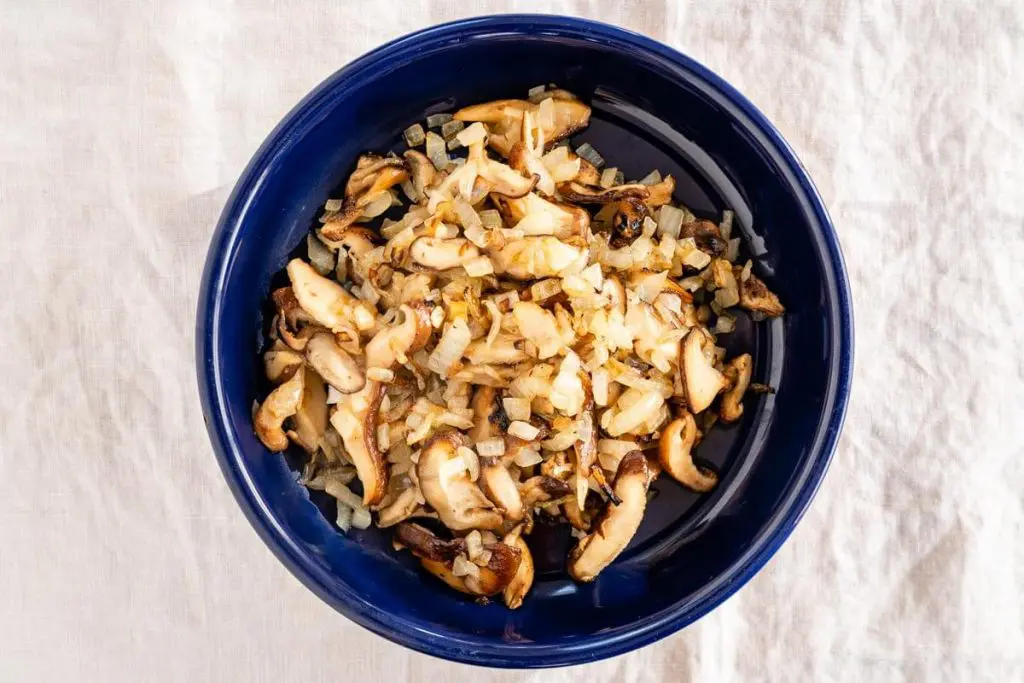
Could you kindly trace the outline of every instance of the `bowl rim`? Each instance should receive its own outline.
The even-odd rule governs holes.
[[[790,535],[811,502],[832,459],[845,418],[851,388],[853,359],[853,308],[849,282],[837,235],[821,198],[804,167],[782,135],[752,103],[718,75],[676,49],[633,31],[593,20],[555,15],[503,14],[461,19],[433,26],[399,37],[371,50],[329,76],[297,104],[271,132],[245,168],[227,202],[213,234],[203,270],[196,319],[196,371],[204,419],[218,463],[236,501],[261,539],[298,580],[341,614],[374,633],[416,651],[457,662],[506,668],[541,668],[586,663],[618,655],[655,642],[693,623],[730,597],[757,573]],[[383,60],[412,59],[421,44],[458,37],[468,32],[476,36],[491,33],[547,34],[597,41],[635,55],[650,56],[693,75],[694,83],[732,106],[732,113],[746,118],[749,131],[759,134],[800,199],[805,213],[814,217],[821,234],[814,235],[827,255],[825,275],[834,314],[830,320],[830,336],[834,341],[827,395],[832,404],[830,416],[818,424],[812,448],[814,453],[779,507],[742,555],[695,597],[642,619],[625,632],[587,636],[569,644],[517,644],[454,639],[419,628],[405,620],[374,609],[342,585],[338,594],[327,589],[328,571],[310,559],[295,539],[289,537],[256,487],[243,462],[240,445],[230,427],[219,366],[212,350],[217,349],[226,275],[251,196],[266,179],[268,169],[289,143],[318,122],[337,91],[352,87],[362,72]]]

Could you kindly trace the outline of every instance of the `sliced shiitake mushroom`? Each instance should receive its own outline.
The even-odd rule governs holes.
[[[710,470],[697,466],[692,459],[692,450],[697,438],[697,424],[692,414],[685,411],[667,426],[660,437],[659,446],[659,461],[663,469],[677,481],[693,491],[706,492],[714,488],[718,480],[717,474]]]
[[[411,245],[410,254],[413,261],[425,267],[437,270],[446,270],[458,267],[480,255],[478,248],[464,238],[441,239],[433,237],[420,237]]]
[[[732,385],[722,398],[719,415],[724,422],[736,422],[742,415],[744,410],[742,402],[742,398],[750,384],[752,372],[752,357],[748,354],[743,354],[733,359],[727,366],[725,374],[732,381]]]
[[[740,283],[740,306],[748,310],[762,313],[770,317],[780,316],[786,311],[776,295],[768,289],[764,283],[751,272],[748,278]]]
[[[286,269],[291,282],[294,295],[302,309],[321,325],[333,331],[368,330],[375,324],[376,309],[367,302],[357,299],[338,283],[317,273],[308,263],[296,258],[289,262]]]
[[[538,475],[528,479],[521,487],[521,493],[524,507],[528,509],[558,501],[569,496],[573,495],[573,488],[567,483],[558,479],[542,475]]]
[[[445,526],[454,531],[477,529],[499,529],[503,523],[503,516],[470,478],[458,449],[468,443],[460,432],[450,431],[436,435],[424,446],[417,464],[417,474],[422,492],[428,503],[438,514]]]
[[[377,415],[387,387],[379,382],[368,380],[360,391],[343,396],[331,418],[331,422],[340,435],[350,458],[355,465],[364,490],[363,504],[367,506],[376,505],[383,498],[388,478],[388,465],[379,449],[377,439]],[[423,347],[429,339],[432,331],[430,320],[430,308],[422,302],[401,306],[402,322],[378,331],[366,346],[366,362],[368,368],[392,369],[400,353],[403,357]]]
[[[333,335],[322,330],[312,336],[306,346],[305,357],[314,370],[329,384],[342,393],[352,393],[362,389],[365,384],[365,376],[354,359],[346,352],[338,346]]]
[[[621,502],[617,505],[609,501],[594,526],[594,531],[582,539],[570,553],[568,567],[570,575],[578,581],[590,582],[623,551],[638,529],[647,503],[647,492],[650,481],[650,470],[642,451],[636,450],[629,453],[620,460],[613,487],[616,495]]]
[[[279,339],[263,356],[265,374],[270,383],[277,384],[285,381],[291,377],[297,369],[303,365],[303,355],[292,349]]]
[[[680,231],[680,238],[693,238],[698,248],[708,254],[718,256],[725,254],[728,248],[728,242],[722,238],[718,225],[703,219],[682,224]]]
[[[711,361],[704,355],[703,346],[706,340],[705,333],[699,328],[693,328],[684,339],[680,347],[679,365],[682,375],[682,381],[689,410],[694,413],[699,413],[708,408],[714,399],[728,384],[724,376],[716,369]]]
[[[513,146],[521,137],[521,119],[525,112],[537,113],[539,105],[524,100],[506,99],[469,106],[459,110],[452,116],[456,120],[467,122],[479,122],[491,124],[492,133],[489,137],[489,145],[504,157],[508,157]],[[539,125],[543,133],[546,148],[549,149],[561,140],[586,127],[589,123],[591,112],[590,107],[575,99],[552,99],[553,109],[550,125]]]
[[[367,206],[385,191],[409,178],[409,170],[405,160],[395,157],[383,157],[372,154],[365,154],[358,159],[356,169],[350,177],[345,188],[345,198],[342,208],[337,215],[332,217],[321,229],[321,234],[328,240],[338,239],[346,229],[359,219]]]
[[[287,346],[295,351],[303,352],[310,337],[318,331],[322,329],[312,316],[301,307],[292,287],[284,287],[274,291],[271,296],[277,311],[275,331],[279,337]]]
[[[433,186],[437,179],[438,175],[436,169],[427,157],[422,153],[416,150],[408,150],[403,154],[410,172],[412,185],[419,197],[424,197],[427,189]]]
[[[491,596],[501,592],[516,579],[522,557],[520,549],[500,542],[483,544],[483,549],[491,554],[485,565],[478,567],[477,575],[455,576],[453,565],[457,556],[466,552],[466,543],[463,538],[446,541],[439,539],[431,532],[420,525],[405,522],[396,527],[396,541],[411,550],[421,561],[422,566],[454,589],[470,595]]]
[[[605,204],[630,199],[648,200],[650,194],[649,186],[638,184],[629,184],[605,188],[600,186],[584,185],[576,181],[558,184],[558,190],[562,197],[569,201],[590,204]]]
[[[326,429],[328,420],[328,411],[324,381],[313,369],[307,366],[301,371],[305,373],[303,393],[302,399],[297,410],[291,419],[293,428],[287,432],[288,438],[309,453],[313,453],[317,451]]]
[[[631,197],[618,202],[618,208],[612,220],[612,235],[610,243],[613,248],[621,248],[641,236],[644,226],[644,221],[651,216],[647,205],[642,199]]]
[[[283,429],[284,421],[295,414],[302,402],[305,384],[305,372],[295,372],[290,379],[273,390],[258,408],[254,417],[254,426],[257,435],[264,445],[272,451],[282,451],[287,448],[289,441]]]
[[[521,606],[526,595],[531,588],[534,580],[534,565],[531,551],[522,536],[522,526],[518,526],[501,540],[504,544],[519,549],[521,560],[514,576],[503,591],[503,600],[508,608],[515,609]]]

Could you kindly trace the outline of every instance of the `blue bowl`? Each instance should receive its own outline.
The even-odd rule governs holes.
[[[244,172],[226,206],[211,243],[198,304],[197,373],[205,417],[219,463],[243,511],[268,546],[305,585],[347,617],[378,634],[419,651],[460,662],[501,667],[546,667],[587,662],[627,652],[673,633],[707,613],[750,579],[790,535],[824,476],[842,425],[849,392],[853,352],[851,298],[839,245],[820,198],[802,166],[777,131],[750,102],[706,68],[664,45],[618,28],[579,19],[543,16],[494,16],[456,22],[418,32],[385,45],[335,73],[305,98],[270,135]],[[593,125],[573,142],[589,141],[628,177],[640,177],[655,167],[678,178],[677,197],[700,214],[713,216],[730,207],[757,271],[779,295],[789,311],[783,318],[756,324],[743,318],[728,344],[754,354],[756,380],[777,387],[777,394],[748,399],[746,417],[736,426],[713,429],[697,453],[723,473],[720,486],[710,495],[697,496],[662,478],[638,535],[620,558],[591,585],[574,584],[562,570],[570,540],[564,527],[544,527],[532,537],[538,568],[536,585],[520,610],[469,602],[420,570],[409,554],[392,552],[387,533],[374,529],[342,535],[332,525],[332,505],[296,483],[298,460],[269,453],[254,436],[249,411],[264,388],[257,356],[263,340],[261,306],[276,275],[308,231],[324,201],[343,183],[361,151],[397,148],[401,129],[429,114],[488,99],[521,96],[532,86],[550,81],[571,90],[593,105]]]

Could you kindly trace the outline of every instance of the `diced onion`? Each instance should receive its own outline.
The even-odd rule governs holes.
[[[598,168],[602,167],[605,163],[604,158],[589,143],[585,143],[576,149],[576,154],[589,162],[593,165]]]
[[[417,123],[410,126],[403,131],[403,133],[406,143],[410,147],[415,147],[424,143],[425,137],[425,133],[421,124]]]
[[[448,372],[461,357],[471,341],[471,333],[464,319],[460,317],[455,319],[444,332],[438,344],[430,355],[428,361],[428,367],[431,371],[446,377]]]
[[[494,267],[489,257],[485,256],[481,256],[467,260],[462,266],[470,277],[480,277],[494,273]]]
[[[372,519],[370,511],[364,507],[354,508],[352,512],[351,521],[352,528],[360,529],[366,529],[371,525]]]
[[[516,455],[513,460],[516,465],[523,468],[538,464],[544,460],[539,452],[539,451],[533,448],[522,448]]]
[[[602,171],[599,180],[599,185],[604,188],[612,188],[615,184],[616,175],[619,170],[615,167],[608,167]]]
[[[374,381],[386,383],[392,383],[395,379],[395,374],[393,370],[387,368],[371,367],[367,369],[366,374],[367,379]]]
[[[592,373],[591,377],[593,398],[595,403],[600,406],[608,406],[609,374],[605,368],[598,368]]]
[[[684,216],[683,212],[679,209],[666,204],[660,208],[657,221],[659,234],[665,235],[669,235],[675,238],[679,237]]]
[[[444,139],[435,133],[430,132],[426,134],[426,154],[428,158],[437,170],[445,170],[449,164],[449,159],[446,152],[446,144]]]
[[[654,393],[644,394],[631,406],[617,413],[606,431],[613,436],[620,435],[636,428],[655,415],[658,410],[664,402],[664,398],[660,394]]]
[[[481,457],[495,457],[504,455],[505,451],[505,442],[503,438],[492,438],[477,442],[475,445],[477,452]]]
[[[527,422],[519,420],[514,420],[509,424],[508,433],[511,435],[524,440],[529,441],[536,439],[539,434],[540,429]]]
[[[307,235],[307,249],[311,266],[322,276],[328,276],[335,268],[335,254],[312,232]]]
[[[498,229],[504,226],[499,212],[493,209],[490,209],[479,212],[478,216],[484,228],[488,230]]]
[[[465,128],[465,124],[463,121],[455,120],[451,120],[444,123],[441,127],[441,135],[446,140],[450,140],[456,136],[461,131]]]
[[[338,502],[337,508],[336,525],[344,532],[348,532],[352,525],[353,509]]]
[[[531,415],[531,403],[529,399],[508,397],[502,399],[503,407],[510,420],[521,421],[528,421]]]
[[[654,185],[660,183],[662,180],[662,176],[658,170],[653,170],[646,176],[640,180],[639,179],[639,184],[648,185]]]
[[[466,550],[466,554],[470,560],[476,560],[479,555],[483,552],[483,543],[480,531],[478,530],[474,530],[465,536]]]
[[[452,114],[448,113],[440,113],[427,116],[426,123],[428,128],[435,128],[439,127],[453,119]]]
[[[392,206],[392,195],[386,191],[381,193],[373,199],[363,208],[362,217],[367,218],[373,218],[379,216]]]
[[[543,301],[560,293],[562,289],[560,280],[556,278],[548,278],[537,282],[532,285],[530,289],[531,295],[533,301]]]
[[[459,131],[455,137],[463,146],[468,147],[476,143],[483,142],[487,139],[487,131],[482,123],[477,122]]]
[[[719,225],[719,230],[723,239],[730,239],[734,218],[734,212],[730,210],[723,211],[722,219]]]

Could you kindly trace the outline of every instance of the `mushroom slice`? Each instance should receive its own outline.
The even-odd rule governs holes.
[[[519,521],[523,519],[524,513],[523,501],[515,481],[508,469],[498,458],[481,458],[480,479],[482,489],[489,499],[503,512],[505,517],[512,521]]]
[[[405,160],[392,157],[382,157],[371,154],[365,154],[359,158],[356,169],[346,183],[344,203],[340,212],[323,225],[320,232],[327,240],[334,240],[340,237],[344,231],[362,216],[364,208],[386,191],[409,178],[409,173]]]
[[[713,256],[721,256],[728,250],[728,243],[722,237],[718,226],[710,221],[700,220],[681,224],[680,238],[693,238],[697,246],[700,250]]]
[[[525,112],[536,113],[539,109],[539,105],[523,100],[505,99],[470,106],[459,110],[452,116],[456,120],[492,124],[493,134],[489,136],[489,145],[503,156],[508,157],[513,146],[521,137],[521,120]],[[540,125],[546,148],[550,149],[558,141],[588,126],[591,113],[591,108],[576,99],[551,99],[552,115],[547,125]]]
[[[752,359],[750,354],[743,354],[731,360],[726,369],[726,374],[733,382],[732,386],[723,396],[721,403],[719,414],[722,420],[726,422],[735,422],[742,416],[744,409],[742,402],[743,396],[749,386],[752,373]]]
[[[503,516],[469,477],[462,458],[456,450],[468,441],[461,433],[450,431],[434,436],[423,449],[417,464],[417,473],[423,495],[445,525],[454,531],[477,529],[497,529],[502,526]]]
[[[267,379],[272,383],[277,384],[289,379],[303,363],[303,356],[290,348],[283,341],[277,341],[271,349],[263,354],[264,368]]]
[[[412,184],[418,195],[422,200],[426,195],[426,190],[434,185],[438,178],[437,171],[426,155],[416,150],[408,150],[403,155],[410,171]]]
[[[396,528],[396,541],[411,550],[421,561],[423,567],[453,588],[469,595],[490,596],[502,591],[515,580],[522,558],[521,549],[500,542],[486,544],[482,547],[491,553],[490,559],[485,566],[479,568],[476,576],[456,576],[452,568],[456,557],[466,551],[465,539],[442,540],[420,525],[404,522]]]
[[[614,493],[622,501],[617,505],[607,502],[596,524],[594,531],[582,539],[570,553],[568,567],[571,577],[582,582],[590,582],[623,551],[638,529],[646,506],[650,472],[646,459],[640,450],[629,452],[620,462],[614,481]]]
[[[277,332],[286,345],[295,351],[303,351],[309,339],[319,328],[312,316],[303,309],[295,295],[292,287],[284,287],[274,291],[271,296],[278,313],[276,326]]]
[[[413,242],[410,251],[411,259],[421,265],[436,270],[446,270],[458,267],[470,260],[478,257],[480,253],[477,247],[464,238],[442,239],[431,237],[420,237]]]
[[[377,527],[382,528],[388,528],[406,520],[413,516],[418,506],[417,491],[415,487],[410,487],[401,491],[392,502],[378,511]]]
[[[345,188],[345,198],[356,198],[364,195],[369,192],[376,193],[401,182],[408,177],[408,171],[406,163],[403,159],[392,157],[383,157],[373,154],[364,154],[358,159],[356,168],[347,181]]]
[[[516,345],[520,338],[504,334],[499,334],[490,345],[484,340],[478,340],[470,343],[464,354],[473,365],[504,365],[522,362],[528,358],[527,353]]]
[[[507,242],[502,249],[489,249],[488,254],[491,258],[496,273],[503,274],[514,279],[523,280],[536,279],[555,276],[581,258],[586,256],[585,246],[578,247],[552,236],[530,236]]]
[[[649,196],[646,203],[649,207],[654,208],[671,203],[673,194],[675,189],[675,180],[671,175],[667,175],[661,182],[647,186],[649,192]]]
[[[296,414],[303,399],[305,383],[305,372],[295,372],[291,379],[274,389],[258,408],[254,417],[254,423],[256,434],[264,445],[272,451],[282,451],[287,448],[289,441],[282,427],[284,420]]]
[[[507,519],[514,521],[522,520],[524,513],[522,499],[517,486],[508,469],[499,457],[481,457],[480,484],[484,493],[504,514]],[[474,425],[469,434],[474,443],[497,437],[498,432],[497,425],[500,421],[499,412],[503,413],[497,400],[497,393],[493,387],[479,386],[474,393],[471,403],[474,413]]]
[[[368,507],[377,504],[383,497],[388,479],[388,465],[378,446],[377,437],[377,424],[380,407],[385,395],[386,385],[373,381],[367,381],[363,389],[355,393],[346,395],[332,415],[330,421],[341,437],[348,455],[356,468],[357,474],[363,486],[363,505]]]
[[[310,454],[316,452],[326,430],[328,417],[328,409],[326,401],[326,393],[323,381],[312,368],[307,367],[302,370],[305,374],[303,394],[299,407],[292,418],[293,428],[286,433],[289,439],[299,445]]]
[[[515,99],[502,99],[468,106],[461,109],[453,114],[453,119],[466,122],[500,123],[517,112],[520,119],[523,111],[533,110],[534,105],[527,101]]]
[[[629,184],[605,188],[598,186],[592,186],[584,185],[574,180],[566,183],[558,184],[559,193],[566,199],[575,202],[593,204],[603,204],[621,201],[629,198],[647,200],[650,195],[650,187],[642,184]]]
[[[584,390],[584,402],[577,428],[579,439],[574,445],[574,450],[576,469],[575,475],[577,507],[581,512],[584,508],[587,495],[589,490],[588,479],[592,472],[603,480],[603,475],[600,471],[600,467],[595,467],[597,460],[597,431],[594,415],[594,404],[591,380],[589,374],[585,372],[579,373]]]
[[[508,166],[497,161],[487,160],[479,168],[479,177],[488,183],[492,193],[512,198],[517,198],[525,196],[535,188],[539,180],[539,175],[525,177]]]
[[[366,255],[376,247],[374,242],[376,235],[368,229],[354,225],[350,225],[334,239],[328,239],[321,229],[321,238],[330,248],[340,252],[338,258],[339,272],[343,272],[356,283],[361,284],[364,280],[363,273],[356,266],[361,263]],[[346,257],[349,261],[344,271],[340,271]]]
[[[762,313],[771,317],[780,316],[786,311],[776,295],[768,289],[764,282],[751,273],[748,278],[740,283],[740,306],[748,310]]]
[[[580,170],[572,180],[584,186],[595,186],[599,185],[600,177],[600,171],[592,163],[573,153],[574,157],[579,158],[580,162]]]
[[[692,460],[692,449],[697,439],[697,425],[692,413],[684,412],[667,426],[660,437],[659,446],[659,462],[662,468],[677,481],[688,488],[701,493],[709,491],[714,488],[718,480],[717,473],[697,466]]]
[[[566,239],[576,236],[586,236],[590,222],[589,215],[584,209],[567,204],[552,202],[532,192],[520,198],[510,199],[496,195],[492,197],[506,223],[522,231],[527,235],[552,235],[560,239]]]
[[[342,393],[349,394],[362,389],[366,381],[363,373],[353,358],[336,344],[334,336],[330,333],[321,331],[312,336],[306,346],[306,359],[312,367],[326,382]]]
[[[508,608],[515,609],[521,606],[526,595],[532,587],[534,576],[534,565],[531,552],[522,535],[522,526],[520,525],[506,535],[502,540],[503,544],[519,549],[521,560],[513,578],[505,588],[503,592],[503,599]]]
[[[650,213],[645,202],[641,199],[636,197],[629,197],[618,202],[618,209],[612,220],[612,232],[611,247],[620,248],[630,243],[642,234],[645,219],[650,217]]]
[[[697,414],[708,408],[714,399],[728,384],[727,380],[704,354],[703,349],[705,334],[698,328],[693,328],[684,339],[680,347],[679,364],[682,374],[682,383],[690,412]]]
[[[375,325],[376,311],[369,303],[356,299],[338,283],[319,274],[308,263],[296,258],[288,263],[287,270],[296,299],[303,310],[319,323],[333,331],[350,333],[353,327],[358,330],[369,330]]]
[[[528,479],[522,486],[521,493],[524,507],[528,509],[554,502],[572,495],[574,489],[567,483],[555,478],[543,475],[538,475]]]
[[[387,386],[376,381],[367,380],[363,388],[355,393],[344,395],[330,421],[342,438],[346,450],[356,469],[364,490],[363,504],[368,507],[377,504],[384,496],[388,475],[388,466],[377,444],[377,417]],[[400,354],[404,357],[422,348],[431,335],[430,308],[421,302],[401,306],[402,322],[378,331],[366,346],[366,367],[391,369]]]

